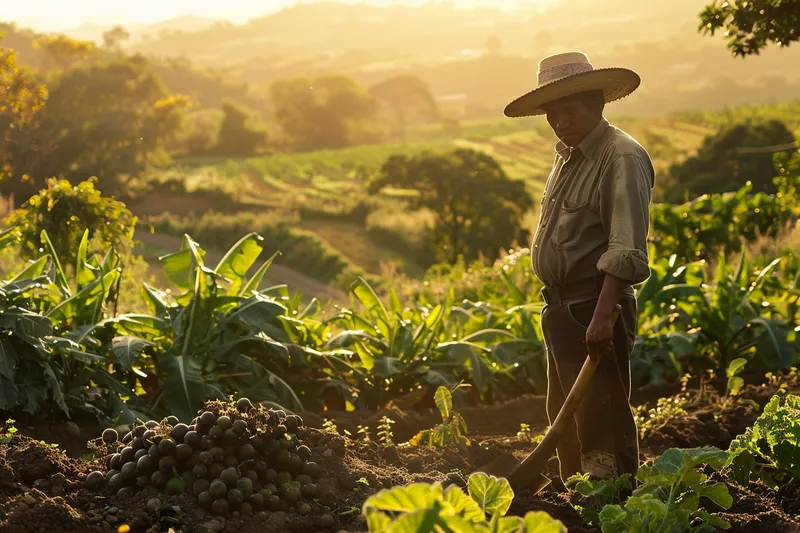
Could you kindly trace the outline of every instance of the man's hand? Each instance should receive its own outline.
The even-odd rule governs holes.
[[[621,296],[627,283],[606,273],[604,281],[592,319],[586,333],[586,344],[590,357],[594,359],[613,353],[613,337],[614,323],[613,316]]]
[[[586,333],[586,344],[590,357],[593,359],[609,356],[613,353],[613,332],[614,326],[612,316],[595,312]]]

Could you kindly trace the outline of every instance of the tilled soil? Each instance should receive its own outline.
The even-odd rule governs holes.
[[[360,508],[369,495],[394,485],[436,481],[464,485],[468,473],[505,451],[524,458],[536,445],[516,437],[521,421],[530,424],[534,435],[547,426],[543,397],[522,397],[506,404],[460,410],[467,422],[472,441],[465,454],[455,449],[438,450],[423,447],[381,446],[376,443],[350,440],[326,431],[311,430],[307,443],[312,452],[311,459],[321,466],[324,474],[317,483],[320,491],[307,516],[291,511],[214,518],[197,504],[195,498],[186,495],[168,496],[149,487],[122,501],[113,495],[89,490],[84,478],[99,465],[75,456],[86,451],[79,437],[53,431],[59,438],[60,449],[20,434],[0,442],[0,533],[73,532],[101,533],[113,531],[139,533],[183,532],[200,533],[310,532],[315,531],[366,531]],[[710,392],[690,391],[685,415],[652,430],[641,441],[643,459],[653,458],[671,447],[717,446],[723,448],[755,420],[777,387],[773,386],[748,386],[736,401],[721,402]],[[745,487],[725,479],[735,503],[730,510],[707,508],[733,524],[732,532],[800,532],[800,499],[782,496],[755,482]],[[549,462],[547,474],[554,482],[536,496],[525,490],[517,494],[509,513],[520,515],[541,509],[563,522],[571,533],[600,531],[584,523],[569,501],[573,497],[558,479],[557,460]],[[369,415],[347,413],[303,414],[306,426],[319,427],[323,418],[332,418],[340,429],[357,436],[357,426],[375,424],[382,415],[393,417],[395,441],[404,442],[416,432],[440,422],[436,411],[402,411],[397,408]],[[793,391],[800,391],[797,378],[783,384]],[[77,451],[70,456],[60,448]]]

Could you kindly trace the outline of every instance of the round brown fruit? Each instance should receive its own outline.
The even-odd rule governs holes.
[[[165,438],[160,441],[159,446],[159,451],[162,456],[167,456],[173,454],[176,446],[175,441],[169,438]]]
[[[208,426],[212,426],[216,423],[217,419],[216,415],[209,411],[205,411],[207,412],[202,413],[198,420],[201,424]]]
[[[119,470],[121,467],[121,454],[117,453],[116,453],[111,456],[111,457],[108,463],[109,468],[113,470]]]
[[[227,491],[227,499],[228,501],[234,509],[238,508],[244,501],[244,496],[240,490],[235,488],[233,488]]]
[[[214,515],[219,516],[227,515],[230,509],[230,507],[227,500],[217,499],[212,504],[211,508]]]
[[[303,461],[307,461],[310,459],[311,455],[311,451],[309,447],[305,445],[302,445],[297,448],[296,453],[300,456]]]
[[[208,436],[218,442],[223,436],[225,432],[223,428],[217,425],[214,425],[209,429]]]
[[[87,487],[91,490],[96,490],[101,489],[105,481],[102,472],[98,471],[92,471],[87,475],[86,479],[86,483]]]
[[[239,436],[244,436],[247,430],[247,424],[244,420],[238,419],[233,422],[232,428],[235,433]]]
[[[187,431],[183,437],[183,442],[189,446],[194,449],[199,449],[201,446],[201,442],[202,442],[200,434],[195,431]]]
[[[108,444],[112,444],[118,441],[119,437],[118,433],[114,428],[109,428],[104,430],[102,434],[102,439],[104,443]]]
[[[253,409],[254,407],[251,401],[247,398],[241,398],[237,401],[236,406],[237,410],[241,413],[246,413]]]
[[[224,430],[226,430],[232,427],[232,421],[229,416],[223,415],[219,417],[218,416],[216,424],[221,428]]]
[[[175,451],[175,455],[176,459],[180,462],[185,462],[192,456],[193,452],[192,448],[188,444],[183,443],[176,445]]]
[[[151,485],[157,488],[162,488],[166,483],[169,479],[169,475],[161,470],[157,470],[151,475],[150,480]]]
[[[132,461],[135,459],[135,450],[131,447],[125,447],[120,453],[120,457],[121,465]]]
[[[173,456],[165,456],[160,458],[158,465],[158,469],[166,473],[171,473],[176,466],[176,462]]]
[[[177,442],[184,442],[185,435],[189,432],[189,427],[185,424],[179,423],[174,426],[171,432],[172,438]]]
[[[213,501],[213,497],[211,496],[210,492],[206,491],[201,493],[197,496],[199,504],[206,509],[210,508]]]

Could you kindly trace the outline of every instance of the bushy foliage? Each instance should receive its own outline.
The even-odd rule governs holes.
[[[497,259],[500,250],[528,240],[529,234],[521,228],[522,216],[535,205],[523,182],[510,179],[495,159],[486,154],[469,149],[457,149],[447,154],[437,155],[425,152],[416,156],[396,155],[389,157],[382,167],[380,175],[370,182],[370,192],[376,193],[388,187],[413,191],[409,199],[412,210],[426,209],[433,213],[436,221],[431,239],[438,260],[452,262],[462,255],[469,260],[484,256],[491,260]]]
[[[137,220],[122,202],[103,196],[95,187],[97,180],[93,178],[74,186],[66,180],[49,179],[46,187],[7,217],[6,224],[16,228],[20,233],[23,256],[31,259],[40,257],[42,246],[41,236],[43,231],[48,234],[56,255],[68,265],[74,265],[78,252],[75,247],[85,229],[89,231],[89,239],[98,239],[104,250],[112,247],[124,256],[128,256],[133,244],[133,235]]]
[[[756,192],[775,193],[776,189],[773,182],[775,171],[773,163],[773,154],[769,151],[746,151],[747,148],[766,148],[790,144],[795,141],[794,135],[780,119],[767,121],[747,121],[721,128],[718,132],[705,139],[697,154],[680,163],[673,165],[668,172],[675,179],[670,189],[664,192],[664,200],[672,202],[681,201],[687,196],[691,198],[708,193],[720,193],[735,190],[747,183],[752,183]]]

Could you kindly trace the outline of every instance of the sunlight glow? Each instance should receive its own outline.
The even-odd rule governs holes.
[[[189,15],[228,20],[235,23],[240,23],[278,11],[297,4],[297,0],[207,0],[140,0],[136,2],[128,2],[121,0],[73,0],[66,2],[59,0],[30,0],[23,2],[9,2],[0,13],[0,20],[17,22],[24,26],[32,26],[43,31],[65,30],[84,23],[105,24],[118,24],[152,23]],[[433,3],[453,3],[457,8],[496,7],[504,10],[530,6],[545,7],[559,0],[346,0],[337,0],[344,3],[364,3],[383,6],[398,5],[421,5]],[[307,0],[301,3],[309,3],[315,0]]]

